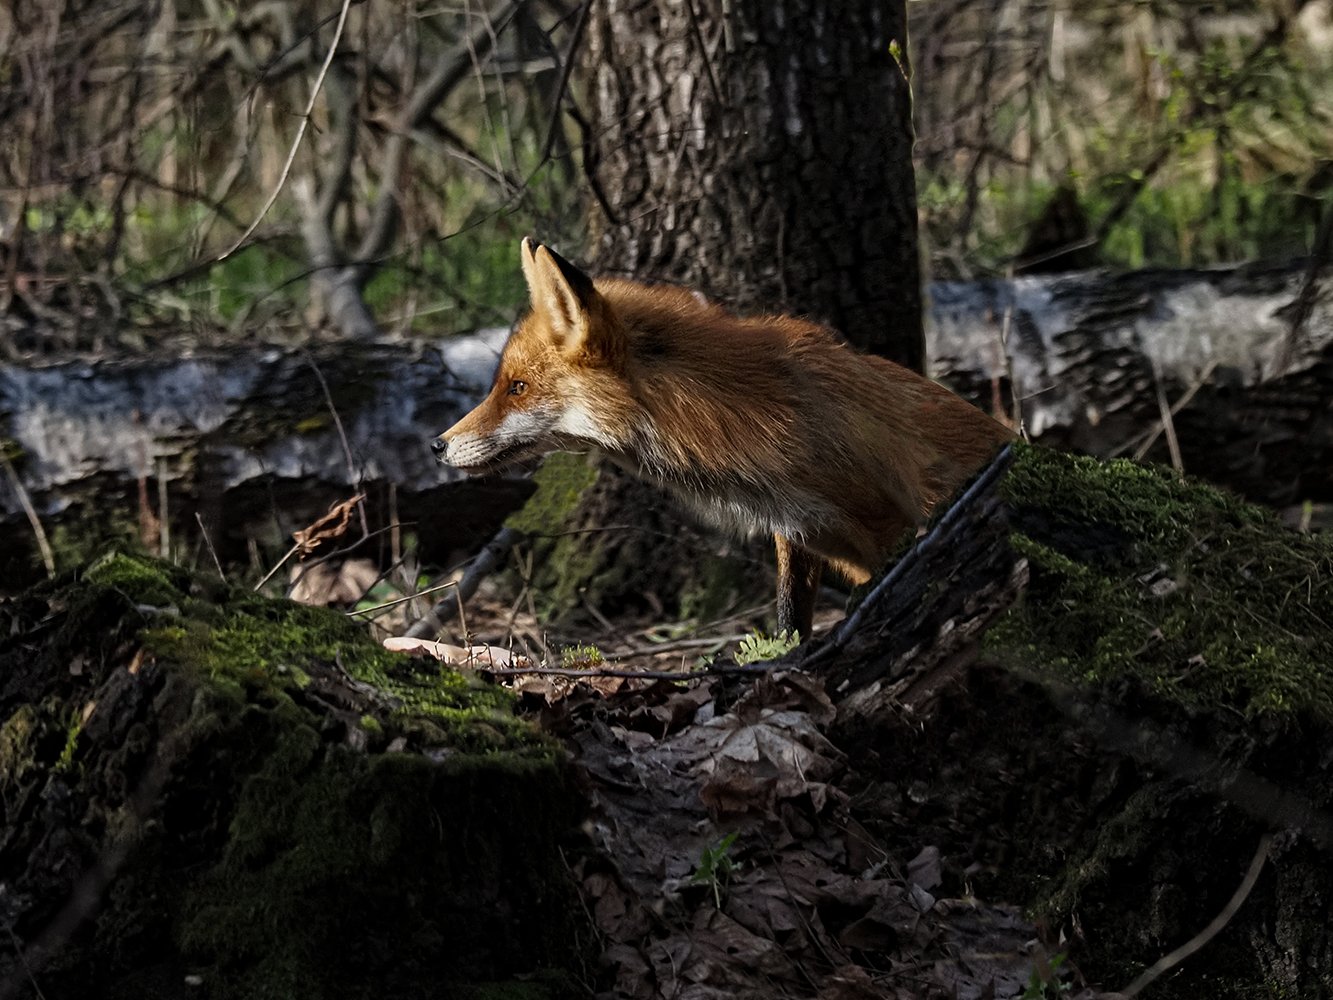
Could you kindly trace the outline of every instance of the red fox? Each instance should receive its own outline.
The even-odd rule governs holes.
[[[789,316],[738,317],[682,288],[611,278],[592,279],[549,248],[525,238],[520,255],[532,305],[506,342],[492,388],[484,401],[431,444],[441,462],[472,473],[487,473],[539,453],[595,445],[632,472],[672,490],[707,518],[737,532],[771,532],[778,548],[778,627],[809,638],[815,596],[825,564],[857,585],[878,571],[905,530],[921,525],[937,503],[948,498],[1012,436],[1008,428],[931,380],[882,358],[856,353],[827,327]]]

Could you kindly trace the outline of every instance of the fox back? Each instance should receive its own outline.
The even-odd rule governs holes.
[[[551,250],[525,239],[521,251],[532,304],[505,346],[493,386],[484,402],[436,440],[440,460],[470,472],[496,471],[513,461],[544,452],[597,445],[622,466],[673,491],[710,520],[739,533],[770,532],[777,538],[779,561],[779,626],[808,634],[819,571],[826,563],[856,584],[878,571],[905,530],[920,524],[1012,436],[1007,428],[931,380],[882,358],[856,353],[828,328],[790,316],[738,317],[684,289],[609,278],[593,280]]]

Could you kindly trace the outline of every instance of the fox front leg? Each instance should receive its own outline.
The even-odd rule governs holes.
[[[798,636],[804,641],[810,637],[812,627],[814,602],[824,564],[824,560],[783,536],[774,534],[778,565],[777,595],[778,629]]]

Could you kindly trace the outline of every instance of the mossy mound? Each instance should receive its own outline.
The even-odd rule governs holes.
[[[14,934],[0,946],[0,979],[46,997],[129,997],[551,997],[565,995],[580,967],[578,905],[559,855],[584,808],[560,749],[513,716],[507,695],[439,667],[386,652],[339,613],[261,598],[150,560],[115,555],[0,606],[0,909]]]
[[[1333,735],[1333,538],[1286,530],[1270,512],[1166,469],[1124,461],[1106,462],[1022,447],[1000,488],[1012,510],[1011,545],[1028,559],[1031,579],[1023,598],[985,637],[990,658],[1041,689],[1059,711],[1030,718],[1029,753],[1051,753],[1045,767],[1074,772],[1050,780],[1069,797],[1042,788],[1039,809],[1015,823],[1046,863],[1024,888],[1034,912],[1053,925],[1088,928],[1081,961],[1104,982],[1129,981],[1151,960],[1199,932],[1228,903],[1264,831],[1283,833],[1258,890],[1207,953],[1153,989],[1160,996],[1324,996],[1333,986],[1326,900],[1332,896],[1333,760],[1325,749]]]
[[[945,893],[1020,903],[1091,982],[1119,988],[1214,921],[1238,889],[1264,834],[1276,835],[1265,867],[1249,897],[1213,941],[1152,986],[1152,996],[1199,999],[1221,997],[1325,997],[1333,995],[1333,753],[1333,538],[1285,529],[1270,513],[1205,484],[1129,461],[1103,462],[1016,444],[1011,465],[991,488],[999,504],[975,508],[1002,512],[972,526],[1011,557],[995,560],[1006,575],[1015,555],[1027,559],[1029,580],[1017,602],[987,629],[971,670],[950,672],[928,715],[847,724],[862,764],[861,821],[887,844],[938,845],[945,859]],[[971,564],[937,575],[927,586],[958,587]]]
[[[1024,604],[988,634],[988,645],[1011,658],[1024,650],[1034,663],[1085,684],[1134,679],[1154,695],[1189,708],[1238,710],[1247,718],[1305,713],[1333,723],[1333,538],[1287,531],[1266,511],[1206,484],[1183,480],[1166,469],[1125,461],[1105,462],[1025,446],[1000,487],[1014,511],[1013,547],[1027,557],[1033,573]]]

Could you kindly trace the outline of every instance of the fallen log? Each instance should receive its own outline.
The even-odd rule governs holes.
[[[1166,463],[1171,461],[1160,398],[1174,411],[1170,423],[1185,470],[1272,506],[1333,500],[1333,296],[1328,289],[1329,268],[1311,269],[1305,261],[1197,270],[1144,270],[1118,274],[1096,271],[967,282],[939,282],[931,286],[932,374],[979,402],[1018,395],[1025,426],[1034,439],[1051,446],[1106,457],[1129,455]]]
[[[73,536],[118,519],[127,526],[161,493],[167,509],[152,512],[180,536],[192,534],[197,510],[225,556],[244,556],[248,538],[266,532],[281,552],[284,537],[354,490],[369,489],[377,525],[388,523],[391,490],[402,520],[417,520],[453,545],[478,545],[526,495],[526,489],[493,481],[456,494],[451,473],[436,466],[425,443],[469,408],[486,388],[505,332],[494,330],[432,346],[368,343],[289,350],[261,346],[173,359],[127,358],[0,366],[0,441],[18,474],[19,489],[2,477],[0,520],[8,535],[0,566],[11,575],[38,565],[23,503],[25,493],[38,519]],[[1148,458],[1167,459],[1159,397],[1180,406],[1171,421],[1185,469],[1272,505],[1333,501],[1333,305],[1301,260],[1284,264],[1198,271],[1093,272],[931,285],[932,373],[985,405],[1008,411],[1007,393],[1019,394],[1026,428],[1040,441],[1105,456],[1147,449]]]

